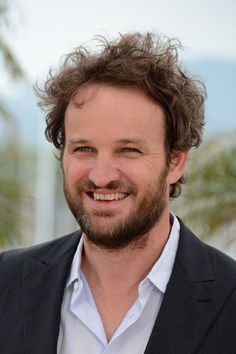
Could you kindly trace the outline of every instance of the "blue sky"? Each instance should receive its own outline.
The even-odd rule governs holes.
[[[215,58],[226,60],[236,61],[236,28],[235,24],[236,16],[236,0],[230,0],[144,0],[123,0],[115,1],[107,0],[91,1],[77,0],[42,0],[38,1],[26,0],[10,0],[12,27],[4,34],[7,40],[28,76],[29,81],[33,82],[37,79],[44,79],[48,71],[49,67],[57,65],[61,56],[70,51],[75,47],[84,42],[88,42],[96,34],[108,34],[111,38],[119,32],[157,30],[172,37],[178,37],[184,45],[184,59],[193,58]],[[2,84],[7,92],[7,82],[2,80]],[[12,85],[8,85],[9,91],[12,91]]]

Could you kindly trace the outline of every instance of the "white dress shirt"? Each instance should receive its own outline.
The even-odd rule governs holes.
[[[175,215],[170,235],[161,255],[158,259],[145,279],[141,281],[138,287],[138,298],[129,310],[122,321],[109,342],[107,340],[102,321],[87,282],[80,266],[83,246],[83,237],[81,238],[72,262],[70,273],[65,288],[61,309],[61,318],[57,349],[57,354],[125,354],[130,353],[143,354],[145,349],[161,305],[163,298],[172,270],[178,245],[180,225]]]

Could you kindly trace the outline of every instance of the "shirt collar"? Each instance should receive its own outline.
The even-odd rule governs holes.
[[[172,271],[177,250],[179,238],[180,225],[178,220],[175,215],[171,214],[173,218],[173,222],[170,234],[167,242],[163,250],[161,255],[155,263],[146,278],[148,278],[161,292],[165,293],[166,288]],[[69,276],[66,283],[66,288],[76,280],[80,279],[82,251],[83,247],[83,235],[82,235],[75,253],[73,259]]]
[[[74,281],[79,279],[80,277],[81,268],[81,264],[83,245],[83,234],[82,234],[76,251],[74,255],[69,276],[66,283],[66,287],[67,287],[73,283]]]
[[[153,266],[147,277],[161,292],[165,293],[166,289],[173,267],[177,250],[179,240],[180,226],[178,219],[175,215],[171,214],[173,218],[173,222],[170,234],[166,244],[160,256]]]

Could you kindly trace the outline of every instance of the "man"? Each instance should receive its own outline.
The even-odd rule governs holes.
[[[204,120],[204,87],[189,76],[182,70],[177,60],[178,43],[149,34],[143,35],[137,33],[122,36],[114,43],[100,38],[100,52],[91,53],[81,47],[69,55],[59,71],[50,75],[44,89],[40,91],[41,105],[48,108],[46,135],[59,151],[64,178],[64,190],[68,204],[82,231],[27,250],[8,251],[1,256],[0,279],[0,347],[3,354],[39,354],[130,353],[186,354],[197,353],[236,353],[236,266],[233,260],[198,240],[182,222],[169,211],[169,199],[179,196],[189,150],[200,145]]]

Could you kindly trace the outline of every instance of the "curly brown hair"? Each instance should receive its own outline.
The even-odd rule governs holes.
[[[45,133],[47,140],[53,143],[55,147],[61,151],[62,156],[65,142],[64,119],[66,107],[73,98],[81,85],[89,83],[102,83],[119,86],[134,87],[144,92],[155,102],[161,106],[165,114],[165,140],[166,158],[168,165],[174,153],[181,151],[187,151],[193,147],[197,147],[201,144],[204,121],[204,103],[206,96],[205,85],[200,81],[187,74],[178,62],[178,52],[181,47],[180,41],[174,39],[170,39],[151,33],[135,33],[122,35],[112,42],[101,36],[96,37],[99,45],[99,51],[89,51],[86,47],[81,46],[67,56],[63,64],[56,73],[50,70],[43,90],[36,85],[36,92],[40,98],[39,106],[44,107],[48,110],[46,117],[46,128]],[[181,190],[180,185],[186,181],[183,176],[170,188],[170,198],[174,198],[180,195]]]

